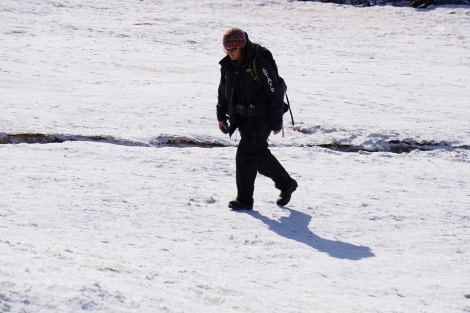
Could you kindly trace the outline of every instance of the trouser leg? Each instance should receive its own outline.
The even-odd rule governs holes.
[[[284,190],[290,188],[292,184],[292,179],[285,169],[269,150],[267,141],[270,132],[257,136],[242,136],[237,150],[236,159],[236,178],[238,194],[239,199],[248,204],[253,204],[254,185],[257,172],[272,179],[277,189]]]
[[[238,146],[236,156],[236,180],[238,195],[237,193],[237,198],[241,201],[247,204],[252,204],[253,202],[254,184],[257,173],[257,159],[258,149],[256,143],[252,140],[245,137],[242,137]]]
[[[258,171],[259,173],[272,179],[274,181],[276,189],[283,190],[288,189],[292,184],[292,179],[285,169],[281,164],[270,151],[266,144],[265,148],[260,155],[258,161]]]
[[[282,190],[286,189],[290,187],[292,183],[292,179],[285,169],[269,149],[267,140],[269,136],[269,132],[263,137],[265,138],[260,138],[260,143],[259,152],[257,160],[257,169],[259,173],[272,179],[275,184],[275,188]]]

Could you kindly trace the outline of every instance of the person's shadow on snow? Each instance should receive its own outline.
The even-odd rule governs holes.
[[[327,253],[332,257],[341,259],[358,260],[375,256],[369,247],[356,245],[336,240],[324,239],[310,231],[309,227],[308,227],[312,218],[311,216],[295,210],[285,207],[283,208],[290,211],[290,215],[279,220],[274,220],[262,215],[256,211],[242,211],[260,220],[268,226],[270,230],[286,238],[303,243],[321,252]]]

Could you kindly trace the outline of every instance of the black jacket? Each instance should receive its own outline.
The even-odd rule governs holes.
[[[217,117],[219,121],[225,121],[229,120],[229,133],[231,136],[238,127],[242,128],[249,124],[256,133],[282,129],[284,97],[284,92],[280,86],[278,80],[275,70],[270,63],[255,53],[255,45],[248,41],[243,60],[235,62],[231,61],[228,55],[223,58],[219,63],[221,66],[221,77],[218,90]],[[236,108],[238,104],[246,106],[253,105],[255,108],[255,115],[247,120],[239,115]],[[256,72],[260,80],[256,82],[252,67],[255,59]]]

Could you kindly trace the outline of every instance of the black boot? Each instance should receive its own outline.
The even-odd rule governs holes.
[[[233,200],[229,202],[228,207],[232,209],[233,210],[251,210],[253,209],[253,205],[252,203],[250,204],[239,200],[237,196],[237,199]]]
[[[292,180],[292,184],[290,188],[283,190],[281,190],[281,192],[276,202],[278,206],[284,206],[288,204],[291,198],[292,193],[297,189],[298,185],[296,181],[294,180]]]

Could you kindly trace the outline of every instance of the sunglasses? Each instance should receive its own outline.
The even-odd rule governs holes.
[[[233,53],[239,48],[227,48],[226,51],[232,53]]]

